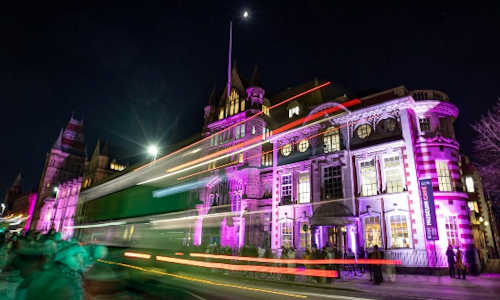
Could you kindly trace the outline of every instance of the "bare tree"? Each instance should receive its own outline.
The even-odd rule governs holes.
[[[474,156],[479,168],[480,173],[482,176],[484,188],[491,192],[500,193],[500,97],[495,106],[487,114],[482,116],[478,122],[472,125],[472,127],[478,135],[474,141]]]

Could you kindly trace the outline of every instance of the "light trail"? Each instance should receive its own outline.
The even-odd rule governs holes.
[[[258,143],[252,144],[251,143],[261,140],[260,135],[256,137],[239,144],[233,146],[220,151],[209,155],[211,158],[215,154],[219,155],[232,150],[236,147],[241,147],[250,144],[252,145],[224,155],[207,161],[205,161],[190,167],[187,167],[184,169],[173,171],[170,173],[156,177],[137,183],[137,185],[140,185],[160,180],[167,177],[205,165],[213,162],[230,156],[236,154],[246,151],[268,142],[268,140],[265,140]],[[324,119],[320,120],[299,128],[295,128],[294,131],[301,130],[308,127],[332,119],[338,116],[331,116]],[[207,158],[207,156],[203,157],[185,164],[188,164],[192,164],[199,161]],[[330,108],[333,110],[337,110],[341,109],[338,106]],[[355,105],[360,100],[354,99],[358,101],[350,105]],[[276,137],[271,137],[270,140],[274,139]],[[179,169],[176,166],[175,169]],[[321,111],[320,113],[325,111]]]
[[[334,270],[308,269],[304,268],[264,266],[254,265],[237,265],[222,263],[205,262],[201,261],[193,260],[162,256],[156,256],[156,260],[159,261],[178,264],[193,266],[207,268],[220,269],[234,271],[256,272],[263,273],[288,274],[291,275],[308,276],[321,277],[338,278],[338,273]]]
[[[200,140],[189,145],[183,147],[162,157],[155,160],[133,170],[133,171],[137,171],[151,165],[155,162],[166,158],[197,145],[211,138],[248,121],[255,118],[264,113],[261,111],[249,117],[226,128],[208,136]],[[286,99],[274,105],[269,108],[270,110],[281,105],[308,94],[327,86],[331,84],[331,82],[327,82],[320,85],[300,93]]]
[[[245,257],[240,256],[220,255],[200,253],[189,253],[190,257],[216,259],[237,261],[254,262],[265,263],[288,264],[318,265],[333,264],[357,264],[380,265],[401,265],[401,260],[377,259],[287,259],[267,258]]]
[[[174,274],[152,269],[148,269],[132,265],[99,259],[98,260],[99,262],[104,264],[115,265],[136,270],[148,273],[159,275],[166,276],[193,282],[216,286],[232,288],[249,291],[258,292],[277,295],[304,299],[309,297],[305,295],[291,293],[268,289],[254,288],[246,286],[240,285],[223,283],[209,280],[201,279],[194,277],[182,275]]]
[[[182,180],[198,175],[212,171],[219,169],[228,167],[234,165],[238,164],[240,162],[233,162],[231,163],[225,164],[215,168],[211,169],[203,170],[198,172],[192,173],[192,174],[177,178],[177,180],[181,181]]]
[[[128,252],[124,252],[123,256],[131,258],[151,259],[152,255],[150,254],[144,253],[130,252],[126,251]]]
[[[168,168],[167,172],[174,172],[178,170],[217,156],[225,154],[232,151],[246,146],[258,141],[262,138],[260,136],[256,136],[256,137],[235,145],[229,147],[219,151],[204,156],[169,169]],[[310,121],[314,120],[325,115],[342,109],[337,106],[334,106],[315,113],[312,115],[300,118],[280,127],[280,128],[273,130],[271,136],[275,135],[297,126],[303,124],[306,119]],[[361,103],[359,99],[353,99],[342,104],[346,107],[349,107]]]

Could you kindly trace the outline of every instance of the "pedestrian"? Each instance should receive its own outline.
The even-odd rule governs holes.
[[[365,259],[365,251],[363,247],[364,246],[359,246],[357,254],[358,256],[358,260],[362,260]],[[360,272],[363,273],[364,273],[366,269],[366,265],[364,264],[358,264]]]
[[[462,279],[466,280],[466,268],[463,262],[463,259],[461,250],[457,246],[456,259],[456,268],[459,280],[462,276]]]
[[[465,254],[466,258],[466,261],[469,266],[470,270],[470,274],[474,276],[478,276],[480,272],[480,267],[478,259],[478,254],[477,250],[474,245],[475,244],[471,244]]]
[[[453,249],[451,244],[450,243],[446,252],[447,260],[448,261],[449,273],[450,278],[455,278],[455,253]]]
[[[374,266],[374,270],[373,275],[374,283],[378,285],[379,284],[384,281],[383,280],[381,265],[380,264],[376,264],[372,266]],[[383,259],[383,254],[379,249],[378,245],[375,245],[374,248],[373,255],[373,259],[378,260]]]

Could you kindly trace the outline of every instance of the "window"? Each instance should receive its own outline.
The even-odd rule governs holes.
[[[397,121],[393,118],[388,118],[381,121],[381,126],[384,130],[388,132],[393,132],[396,128]]]
[[[241,100],[240,105],[240,111],[244,111],[245,109],[245,100]]]
[[[241,163],[245,162],[244,161],[244,153],[240,153],[238,158],[238,162]]]
[[[291,204],[292,188],[292,176],[290,175],[284,175],[282,176],[281,187],[281,199],[283,204]]]
[[[292,147],[290,143],[289,143],[285,145],[284,145],[281,150],[282,155],[285,156],[289,156],[292,151]]]
[[[245,124],[241,124],[243,125],[236,126],[234,130],[235,132],[235,138],[236,140],[244,137],[245,135]]]
[[[264,140],[271,135],[271,132],[269,128],[263,127],[262,130],[262,139]]]
[[[323,169],[323,175],[324,195],[326,200],[330,199],[334,199],[343,198],[342,183],[342,175],[340,166],[331,166]]]
[[[382,246],[382,245],[380,219],[380,217],[378,216],[373,216],[369,217],[364,218],[365,243],[365,247],[366,249],[374,247],[376,245],[380,247]]]
[[[455,216],[447,216],[445,219],[446,225],[445,223],[446,235],[448,240],[448,244],[454,246],[452,247],[460,246],[459,240],[458,238],[458,234],[457,217]]]
[[[439,118],[440,126],[440,131],[444,137],[450,138],[454,138],[452,120],[452,118],[448,117],[441,117],[443,118]]]
[[[384,165],[386,185],[386,193],[398,193],[403,191],[403,179],[401,169],[400,159],[399,155],[397,156],[388,157],[384,158]]]
[[[420,130],[422,133],[427,132],[429,132],[431,130],[430,123],[430,119],[428,118],[420,118],[419,120]]]
[[[361,184],[362,189],[361,194],[363,196],[371,196],[377,194],[377,184],[375,164],[374,160],[370,160],[372,161],[360,162]]]
[[[255,135],[256,134],[256,130],[255,126],[252,126],[252,135]]]
[[[402,215],[394,215],[390,217],[391,239],[392,244],[392,248],[409,248],[409,240],[408,231],[407,220],[406,216]]]
[[[309,143],[307,139],[304,139],[300,141],[298,147],[300,152],[304,152],[308,149],[309,145]]]
[[[272,160],[273,156],[273,153],[271,152],[267,153],[264,153],[262,156],[262,166],[266,167],[271,166],[272,166],[273,162]]]
[[[324,135],[323,139],[324,147],[324,153],[328,153],[335,152],[340,150],[340,137],[339,130],[338,128],[334,128],[329,130],[328,129],[328,133]]]
[[[474,185],[474,181],[472,177],[470,176],[466,176],[465,181],[467,192],[472,193],[476,192],[475,191]]]
[[[291,118],[295,115],[299,115],[300,110],[299,107],[300,106],[296,106],[294,107],[289,109],[289,118]]]
[[[364,139],[368,137],[371,133],[372,129],[371,129],[370,125],[366,124],[362,124],[364,125],[360,125],[356,130],[356,133],[359,138]]]
[[[264,105],[262,105],[262,110],[265,115],[269,116],[270,112],[270,110],[268,106]]]
[[[305,249],[310,248],[311,244],[311,237],[309,228],[308,223],[301,223],[300,226],[300,248]]]
[[[309,172],[304,172],[306,173],[300,173],[299,176],[299,187],[298,185],[299,191],[298,190],[299,195],[299,203],[309,203],[310,201],[310,179]]]
[[[439,185],[439,190],[442,191],[453,191],[452,183],[447,161],[436,161],[436,167]]]
[[[290,248],[293,246],[293,227],[292,222],[285,222],[281,223],[281,244],[283,247]]]
[[[221,108],[219,114],[219,120],[224,118],[224,108]]]

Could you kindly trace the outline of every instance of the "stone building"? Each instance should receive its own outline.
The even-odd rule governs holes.
[[[171,228],[195,245],[215,243],[224,247],[240,248],[246,245],[269,247],[278,253],[282,247],[294,247],[301,256],[306,248],[332,246],[341,256],[350,248],[355,252],[360,246],[370,251],[376,244],[386,252],[386,258],[400,259],[405,266],[446,266],[444,253],[449,244],[463,249],[473,242],[468,205],[469,195],[463,191],[459,163],[459,144],[455,138],[453,123],[458,116],[458,109],[443,92],[432,90],[409,91],[403,86],[376,93],[361,95],[354,99],[342,88],[316,80],[267,96],[255,69],[249,81],[242,79],[234,67],[231,73],[230,90],[213,91],[205,108],[201,141],[173,152],[159,159],[81,193],[79,203],[79,225],[81,237],[114,245],[137,238],[133,243],[138,247],[166,247],[160,241],[154,244],[155,230]],[[176,213],[181,223],[177,224],[166,215],[180,200],[194,198],[194,213],[186,206],[186,216]],[[127,216],[134,219],[132,225],[125,225]],[[147,216],[143,225],[139,225],[142,216]],[[102,222],[111,220],[109,228]],[[163,206],[168,199],[170,207]],[[180,196],[189,192],[189,197]]]

